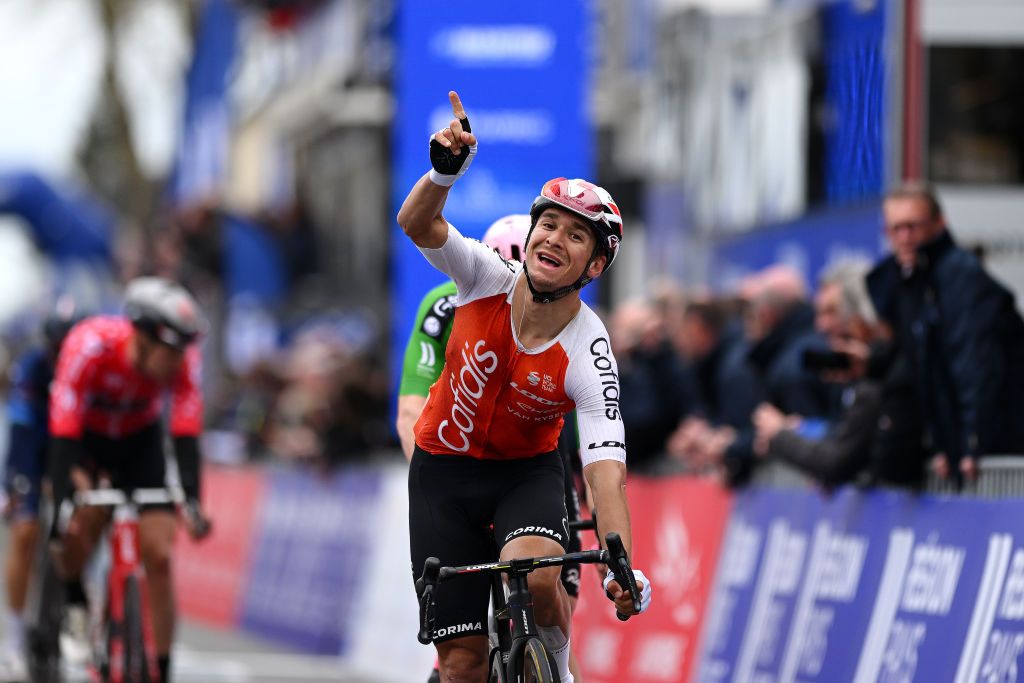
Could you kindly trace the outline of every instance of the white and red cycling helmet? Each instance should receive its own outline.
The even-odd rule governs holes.
[[[524,261],[525,256],[525,246],[532,222],[529,215],[521,214],[510,214],[492,223],[483,236],[481,241],[500,255],[506,260]]]
[[[599,246],[608,258],[604,268],[608,268],[614,260],[623,237],[623,224],[619,208],[608,192],[601,187],[583,179],[568,179],[560,177],[548,181],[543,187],[541,193],[535,200],[531,208],[531,219],[534,224],[542,210],[549,207],[563,208],[577,214],[586,219],[594,230]]]

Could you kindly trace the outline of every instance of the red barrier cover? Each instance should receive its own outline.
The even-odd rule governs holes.
[[[711,482],[685,478],[654,479],[631,477],[627,489],[631,512],[634,538],[634,565],[643,570],[652,581],[654,593],[650,611],[625,623],[618,621],[592,566],[584,567],[580,600],[573,622],[572,642],[586,683],[678,683],[688,680],[699,653],[699,635],[731,506],[731,496],[719,486]]]
[[[183,616],[216,626],[230,627],[237,624],[245,590],[255,526],[260,516],[266,483],[261,470],[208,468],[204,470],[203,490],[204,508],[214,524],[211,535],[200,543],[193,543],[182,528],[176,543],[174,575],[177,599]]]

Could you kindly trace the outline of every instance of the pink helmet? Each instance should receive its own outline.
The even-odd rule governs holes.
[[[494,250],[506,260],[522,261],[524,257],[525,244],[531,225],[531,219],[529,215],[519,214],[511,214],[497,220],[486,231],[482,239],[483,243]]]
[[[530,211],[533,222],[546,207],[556,207],[568,210],[586,219],[593,228],[599,246],[608,257],[603,269],[608,268],[616,257],[623,235],[623,224],[619,208],[607,191],[603,188],[583,179],[568,179],[560,177],[548,181],[543,187],[541,193],[535,200]]]

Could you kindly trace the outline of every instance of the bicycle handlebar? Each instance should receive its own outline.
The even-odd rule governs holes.
[[[596,530],[596,524],[594,518],[586,519],[581,518],[579,519],[573,520],[568,523],[568,527],[570,531]]]
[[[630,591],[635,614],[640,612],[640,598],[634,575],[629,563],[626,551],[619,535],[613,531],[605,537],[607,549],[584,551],[555,556],[520,559],[454,567],[442,566],[438,558],[430,557],[425,561],[422,575],[414,582],[420,609],[420,625],[417,638],[421,644],[431,644],[434,627],[434,591],[437,583],[465,574],[495,572],[524,575],[543,567],[562,565],[573,562],[588,563],[604,563],[612,570],[615,579],[624,590]],[[615,611],[619,620],[626,621],[632,616]]]
[[[639,593],[633,572],[630,566],[626,551],[619,535],[611,531],[605,538],[609,558],[608,565],[616,581],[623,590],[628,590],[632,598],[634,613],[639,613],[641,606]],[[617,618],[621,621],[626,621],[632,616],[616,611]]]
[[[142,505],[177,504],[184,503],[184,495],[180,489],[155,488],[147,488],[135,489],[128,493],[123,490],[107,488],[74,492],[73,500],[75,507],[115,507],[128,504]]]
[[[114,488],[101,488],[75,492],[72,498],[72,507],[117,507],[125,505],[159,505],[170,504],[179,505],[192,528],[192,533],[197,540],[205,538],[212,531],[212,522],[204,515],[196,502],[187,500],[182,489],[178,487],[168,488],[144,488],[134,489],[129,492]],[[70,511],[62,506],[61,517],[63,521],[61,527],[65,527],[70,518]]]

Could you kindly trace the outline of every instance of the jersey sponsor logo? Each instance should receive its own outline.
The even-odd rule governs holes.
[[[540,396],[520,386],[515,381],[510,382],[510,386],[519,393],[545,406],[557,406],[564,405],[567,401],[554,401]]]
[[[541,526],[525,526],[517,529],[511,532],[505,537],[505,541],[507,542],[516,537],[523,535],[544,535],[549,536],[559,541],[563,541],[563,536],[560,532]]]
[[[425,341],[420,341],[421,353],[418,365],[422,367],[433,368],[436,364],[436,353],[433,345]]]
[[[611,440],[607,440],[599,444],[595,442],[589,443],[588,450],[603,448],[616,448],[625,449],[626,445],[622,442]]]
[[[485,391],[488,380],[498,366],[498,355],[487,349],[485,340],[478,340],[471,349],[469,342],[465,342],[460,354],[463,362],[462,367],[450,375],[450,386],[454,400],[451,408],[450,419],[443,420],[438,427],[437,436],[443,444],[455,452],[463,453],[468,451],[470,447],[469,434],[473,432],[479,402]]]
[[[433,338],[439,338],[443,336],[444,332],[447,328],[454,311],[457,300],[457,295],[448,295],[438,299],[431,308],[430,313],[424,318],[421,328],[424,333]]]
[[[527,376],[527,382],[534,387],[540,385],[544,391],[550,392],[554,392],[557,388],[551,375],[543,374],[543,380],[540,372],[532,371]]]
[[[460,633],[483,630],[482,623],[480,621],[473,623],[467,623],[436,629],[434,637],[439,638]]]
[[[520,419],[535,422],[550,422],[558,419],[566,412],[565,405],[568,401],[556,401],[540,396],[526,388],[521,386],[513,380],[509,385],[523,397],[528,400],[515,400],[512,405],[506,406],[508,411]],[[540,373],[532,372],[527,376],[527,382],[531,382],[531,376],[536,376],[537,384],[541,384]],[[548,375],[543,376],[550,379]]]
[[[606,418],[610,420],[620,420],[619,401],[619,390],[618,377],[614,369],[614,364],[611,358],[611,351],[609,341],[604,337],[599,337],[593,341],[590,347],[590,351],[593,357],[593,364],[601,378],[602,392]]]

